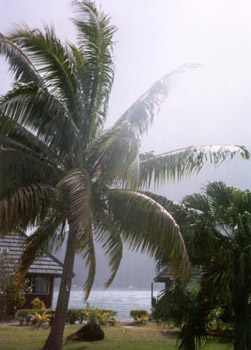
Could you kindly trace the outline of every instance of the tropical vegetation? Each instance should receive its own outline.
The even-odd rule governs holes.
[[[13,89],[0,98],[0,232],[5,232],[25,230],[29,227],[36,228],[33,234],[28,237],[26,246],[22,255],[17,278],[18,283],[23,279],[30,265],[37,255],[61,245],[68,231],[65,259],[55,318],[44,349],[61,350],[65,319],[70,292],[75,252],[81,253],[89,268],[89,274],[84,288],[87,298],[93,283],[95,274],[95,253],[94,238],[101,243],[109,260],[111,275],[105,286],[112,284],[122,257],[123,241],[132,249],[138,249],[158,258],[164,246],[170,262],[177,273],[189,276],[189,261],[185,245],[178,226],[172,216],[160,205],[147,195],[139,191],[153,181],[157,184],[160,180],[177,179],[200,170],[206,160],[217,165],[227,157],[232,158],[237,152],[243,158],[249,158],[249,153],[242,146],[210,146],[190,147],[156,156],[151,153],[140,153],[141,137],[148,129],[158,109],[168,94],[173,76],[187,68],[183,67],[162,77],[127,110],[110,129],[104,130],[109,98],[114,77],[113,52],[113,36],[116,30],[110,23],[110,17],[97,10],[95,4],[89,1],[75,1],[73,7],[75,14],[74,22],[77,32],[77,45],[70,42],[62,43],[57,37],[53,28],[45,26],[43,30],[20,26],[16,27],[8,36],[0,35],[0,52],[8,61],[15,80]]]
[[[251,342],[251,191],[226,186],[223,182],[215,182],[207,185],[202,194],[196,194],[185,197],[179,209],[179,214],[176,218],[182,227],[190,258],[193,265],[199,267],[201,277],[200,286],[184,289],[178,280],[171,289],[164,292],[156,311],[156,315],[159,319],[176,321],[176,325],[182,326],[180,349],[191,350],[196,348],[196,339],[199,346],[209,330],[214,329],[217,322],[219,328],[229,328],[233,336],[234,350],[244,350],[250,348]]]

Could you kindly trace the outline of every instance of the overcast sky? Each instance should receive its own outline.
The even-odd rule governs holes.
[[[251,152],[251,100],[250,96],[251,84],[251,0],[125,0],[104,0],[95,2],[101,4],[104,11],[112,16],[112,22],[118,29],[115,38],[116,43],[115,52],[116,76],[110,102],[108,121],[108,127],[156,80],[166,73],[185,63],[199,63],[202,67],[185,73],[177,77],[175,87],[156,118],[151,130],[145,139],[142,148],[145,152],[153,150],[158,153],[191,145],[212,144],[234,144],[245,145]],[[0,32],[6,35],[15,23],[25,23],[32,27],[42,28],[43,23],[53,23],[60,38],[75,41],[75,30],[69,18],[73,16],[69,0],[0,0]],[[206,168],[199,177],[184,181],[180,184],[164,186],[157,190],[176,200],[181,199],[183,195],[197,190],[208,181],[223,179],[227,184],[251,189],[251,162],[239,160],[224,165],[217,170]],[[1,59],[0,70],[0,93],[5,93],[10,86],[10,77],[7,73],[7,66]]]

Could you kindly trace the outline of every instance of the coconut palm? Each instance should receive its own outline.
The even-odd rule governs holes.
[[[53,28],[45,27],[43,31],[37,29],[33,30],[25,26],[17,27],[9,36],[0,36],[0,52],[8,61],[15,79],[14,88],[0,99],[0,228],[2,232],[36,227],[35,231],[28,239],[19,265],[18,282],[22,279],[36,256],[61,245],[67,230],[68,234],[64,266],[54,322],[44,349],[61,349],[65,316],[68,304],[75,253],[80,252],[90,268],[85,288],[87,298],[95,277],[95,255],[94,238],[101,242],[109,259],[111,274],[106,286],[112,283],[122,257],[122,242],[127,242],[130,248],[148,252],[154,257],[159,255],[159,248],[165,246],[174,270],[189,275],[189,261],[183,239],[178,226],[172,216],[160,205],[148,196],[138,191],[153,180],[174,179],[199,171],[206,159],[216,164],[237,153],[246,159],[250,154],[241,146],[210,146],[192,147],[156,156],[149,153],[140,155],[140,143],[142,135],[146,132],[158,108],[168,94],[172,78],[187,67],[181,68],[164,76],[158,81],[125,112],[112,128],[104,130],[110,93],[114,75],[112,55],[114,27],[110,23],[110,18],[97,10],[93,2],[79,1],[72,6],[76,12],[77,46],[69,42],[63,44],[56,36]]]
[[[250,327],[251,311],[250,299],[251,295],[251,193],[249,190],[243,191],[233,187],[227,187],[223,182],[215,182],[206,186],[204,194],[196,194],[186,197],[183,202],[188,208],[192,208],[199,212],[197,219],[197,231],[196,235],[197,257],[200,256],[200,263],[203,267],[205,271],[202,281],[202,290],[205,300],[211,303],[211,307],[221,306],[226,314],[232,315],[235,329],[234,340],[234,350],[246,350],[246,342],[250,341],[250,337],[251,331]],[[206,250],[204,248],[204,241],[208,242]]]

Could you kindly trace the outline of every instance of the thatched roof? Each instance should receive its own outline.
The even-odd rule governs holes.
[[[48,275],[56,277],[61,277],[63,268],[63,264],[60,261],[50,254],[47,254],[36,258],[30,267],[28,271],[27,275]],[[6,251],[11,260],[8,264],[8,268],[13,271],[15,267],[18,263],[22,251],[26,236],[22,235],[5,235],[0,237],[0,253]],[[12,264],[12,266],[9,265]]]

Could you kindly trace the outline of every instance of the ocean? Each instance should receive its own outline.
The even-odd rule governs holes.
[[[132,318],[130,318],[130,310],[135,309],[142,309],[147,310],[149,313],[151,309],[151,289],[147,290],[125,289],[106,289],[108,290],[94,288],[91,292],[88,301],[90,305],[96,308],[109,309],[117,311],[116,319],[119,321],[132,321]],[[69,304],[69,308],[84,308],[86,303],[84,300],[84,296],[82,288],[73,286],[71,291]],[[58,288],[55,288],[54,293],[53,302],[53,306],[55,308],[58,294]],[[154,291],[154,295],[155,297],[158,291]]]

